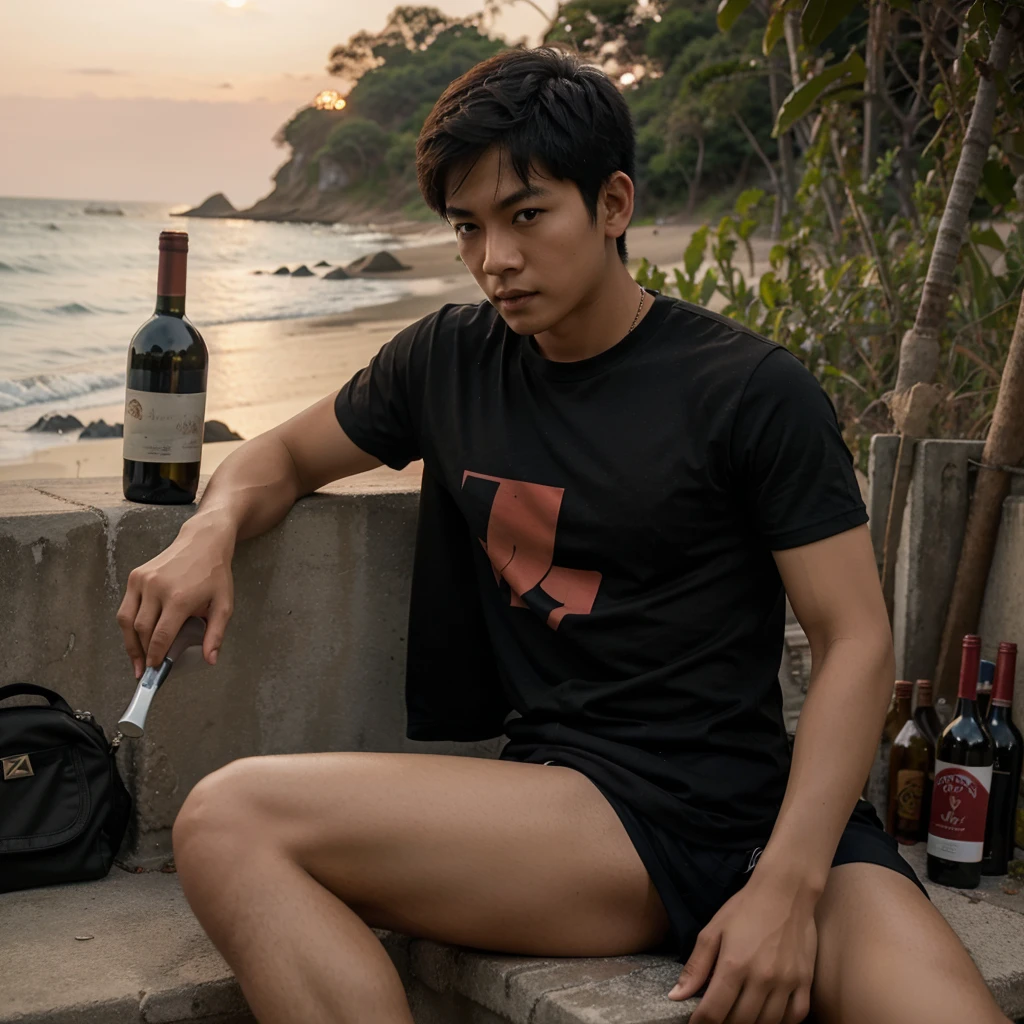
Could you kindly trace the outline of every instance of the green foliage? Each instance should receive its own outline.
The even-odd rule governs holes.
[[[827,180],[826,147],[814,149],[800,185],[804,204],[783,222],[782,236],[755,260],[749,242],[770,219],[770,199],[760,190],[746,190],[716,225],[705,225],[694,233],[672,278],[645,260],[636,279],[695,303],[714,308],[791,350],[814,373],[833,400],[851,447],[864,458],[869,435],[888,426],[883,396],[894,384],[901,335],[913,325],[946,197],[937,173],[917,182],[914,198],[919,224],[897,213],[887,214],[882,199],[898,155],[894,149],[885,154],[871,180],[852,189],[858,213],[851,209],[841,221],[841,236],[837,242],[816,198]],[[939,407],[937,427],[946,436],[982,437],[987,430],[1024,283],[1024,220],[1015,209],[1012,220],[997,231],[993,225],[976,224],[958,267],[947,325],[942,337],[940,381],[947,395]],[[871,245],[866,246],[861,224],[867,225]]]
[[[781,105],[773,132],[774,138],[786,131],[821,101],[830,99],[834,102],[842,92],[843,101],[864,98],[861,90],[849,91],[851,86],[863,83],[866,77],[866,65],[859,52],[853,48],[844,60],[823,70],[791,92]]]
[[[402,6],[394,9],[381,33],[358,33],[331,53],[332,70],[351,85],[344,111],[301,110],[279,133],[278,139],[306,158],[306,179],[311,188],[319,186],[321,162],[326,158],[342,165],[349,183],[340,191],[348,198],[371,205],[385,196],[401,205],[406,215],[420,219],[428,212],[415,187],[415,146],[421,125],[444,89],[472,66],[502,49],[504,44],[480,32],[477,17],[454,19],[431,7]]]
[[[349,117],[334,128],[328,136],[325,145],[318,153],[318,157],[328,156],[364,177],[379,167],[389,149],[390,139],[387,132],[374,121],[357,117]]]

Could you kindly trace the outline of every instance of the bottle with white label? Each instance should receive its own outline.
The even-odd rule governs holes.
[[[980,881],[993,762],[992,742],[977,716],[976,702],[980,655],[980,637],[967,634],[963,639],[957,714],[941,733],[937,749],[927,844],[927,873],[930,880],[939,884],[960,888],[976,888]]]
[[[194,502],[199,482],[205,415],[208,351],[202,336],[184,315],[188,234],[180,231],[163,231],[160,236],[156,312],[135,333],[128,351],[123,448],[123,489],[125,498],[136,502],[163,504],[188,504]]]

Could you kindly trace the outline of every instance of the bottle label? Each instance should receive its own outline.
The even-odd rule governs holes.
[[[935,774],[927,848],[928,854],[948,860],[965,863],[977,863],[982,860],[988,800],[992,777],[992,767],[954,765],[937,759],[935,765]]]
[[[916,825],[920,818],[924,785],[925,773],[920,770],[903,769],[897,772],[897,814],[900,820],[908,825]]]
[[[206,393],[168,394],[126,389],[123,454],[124,459],[155,463],[192,463],[200,461],[204,428]]]

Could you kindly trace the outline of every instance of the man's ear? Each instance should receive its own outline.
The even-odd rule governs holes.
[[[634,188],[632,180],[623,171],[615,171],[602,186],[598,199],[599,210],[603,213],[605,237],[617,238],[626,230],[632,217],[634,206]]]

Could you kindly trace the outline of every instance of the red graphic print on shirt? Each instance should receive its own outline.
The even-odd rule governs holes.
[[[557,630],[565,614],[586,615],[591,612],[602,578],[600,572],[561,567],[553,564],[556,530],[564,489],[466,471],[463,476],[463,488],[469,477],[497,484],[489,514],[486,538],[479,541],[490,559],[497,583],[504,579],[511,590],[511,607],[530,608],[545,615],[547,626]]]

